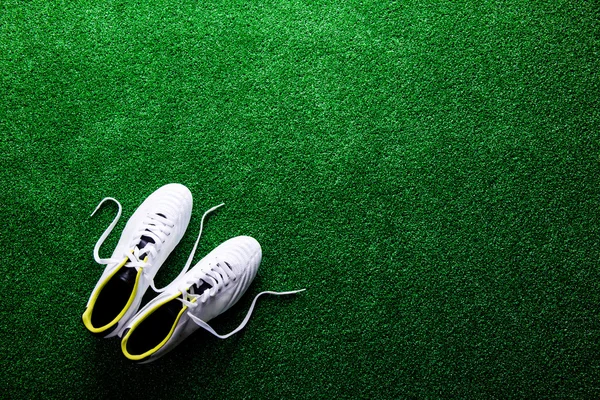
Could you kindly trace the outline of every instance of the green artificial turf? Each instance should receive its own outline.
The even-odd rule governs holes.
[[[29,1],[3,0],[0,4],[0,274],[0,393],[2,398],[212,398],[600,398],[600,282],[598,237],[600,233],[600,9],[596,1],[391,1],[387,0]],[[114,216],[117,207],[107,204],[93,219],[88,216],[103,196],[117,197],[125,208],[117,232],[147,195],[168,182],[184,183],[193,192],[195,205],[188,234],[157,276],[159,287],[177,275],[193,245],[203,211],[223,201],[227,205],[209,218],[195,260],[231,236],[252,235],[263,245],[263,263],[246,297],[212,324],[220,333],[233,329],[242,320],[254,294],[264,290],[308,289],[297,296],[262,298],[246,329],[225,342],[199,331],[162,360],[143,366],[132,364],[121,354],[119,341],[95,338],[82,326],[81,313],[102,270],[92,259],[93,245]],[[114,233],[100,252],[107,258],[119,237]]]

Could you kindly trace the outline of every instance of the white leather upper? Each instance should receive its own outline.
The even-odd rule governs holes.
[[[119,322],[116,329],[105,337],[115,336],[121,332],[123,327],[138,309],[144,294],[158,271],[169,255],[181,240],[190,221],[193,203],[192,195],[188,188],[180,184],[172,183],[161,187],[151,194],[135,211],[126,224],[111,258],[117,260],[123,260],[126,253],[132,251],[131,242],[142,228],[144,220],[151,214],[161,214],[167,217],[174,225],[170,233],[160,245],[155,258],[152,254],[148,254],[148,261],[144,273],[140,278],[133,303]],[[97,293],[103,286],[105,281],[118,266],[118,263],[113,263],[106,266],[88,301],[88,306]]]
[[[156,298],[150,301],[126,326],[123,331],[134,325],[136,320],[140,318],[145,318],[144,314],[151,311],[153,306],[176,294],[182,295],[179,290],[181,282],[189,282],[200,276],[215,263],[227,263],[235,274],[237,279],[231,281],[213,296],[209,296],[204,304],[198,299],[198,306],[194,308],[189,308],[180,318],[171,337],[160,349],[146,359],[145,362],[153,361],[171,350],[184,339],[200,327],[190,319],[187,312],[193,313],[193,315],[207,322],[224,312],[236,303],[246,291],[255,277],[262,258],[262,252],[259,243],[253,238],[246,236],[240,236],[228,240],[214,249],[183,276],[179,281],[173,282]]]

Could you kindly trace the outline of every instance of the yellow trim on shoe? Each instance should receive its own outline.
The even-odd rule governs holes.
[[[124,355],[129,359],[134,361],[138,361],[147,357],[153,354],[161,348],[172,336],[176,326],[184,312],[188,309],[188,306],[183,306],[181,310],[178,314],[169,333],[158,345],[144,353],[139,355],[132,355],[127,350],[127,342],[131,334],[138,325],[142,322],[153,312],[166,303],[175,299],[182,295],[181,292],[177,292],[177,293],[154,306],[146,312],[143,318],[141,318],[134,323],[123,338],[121,344],[121,348]],[[193,298],[190,302],[195,302],[197,298]]]
[[[96,328],[92,325],[91,316],[94,306],[100,292],[111,278],[126,264],[129,259],[126,257],[112,273],[107,277],[91,299],[90,304],[86,309],[82,317],[83,322],[87,329],[94,333],[100,333],[105,331],[117,323],[125,314],[135,299],[140,278],[142,274],[142,268],[139,269],[136,278],[133,290],[126,304],[119,314],[110,322],[105,326]]]

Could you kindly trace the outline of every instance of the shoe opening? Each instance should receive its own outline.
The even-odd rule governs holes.
[[[136,283],[137,271],[133,268],[122,267],[106,284],[100,292],[95,304],[91,317],[92,325],[96,327],[102,327],[108,324],[116,318],[126,306],[131,296]]]
[[[175,297],[160,305],[155,309],[143,320],[129,331],[125,336],[123,351],[128,358],[135,359],[140,359],[153,353],[159,349],[171,336],[177,322],[186,307]]]
[[[125,262],[111,275],[100,289],[83,316],[84,323],[89,330],[94,333],[106,333],[114,328],[130,307],[133,302],[137,290],[137,286],[142,272],[135,269],[124,266]]]

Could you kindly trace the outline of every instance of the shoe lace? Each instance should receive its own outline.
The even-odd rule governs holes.
[[[222,288],[227,287],[231,281],[235,281],[238,278],[227,262],[222,263],[216,262],[213,266],[212,262],[208,268],[202,270],[197,274],[191,276],[180,284],[178,290],[182,293],[182,297],[177,299],[189,308],[193,309],[207,302],[210,297],[215,297],[220,292]],[[207,323],[194,315],[188,310],[187,315],[199,326],[220,339],[226,339],[243,329],[249,321],[258,299],[262,295],[269,294],[278,296],[295,294],[307,290],[302,288],[301,290],[281,292],[267,291],[262,292],[256,295],[244,319],[240,325],[232,331],[224,335],[219,334]],[[192,285],[198,282],[204,282],[200,288],[199,293],[194,293],[194,288]]]
[[[106,201],[112,201],[116,203],[118,207],[118,211],[116,216],[98,240],[94,248],[94,258],[97,263],[103,265],[112,265],[121,263],[124,258],[128,259],[124,267],[134,268],[138,271],[142,268],[143,274],[148,278],[150,285],[155,292],[163,292],[166,288],[157,289],[155,285],[154,280],[150,275],[151,265],[148,254],[155,257],[168,236],[175,225],[172,219],[168,218],[165,213],[148,214],[142,222],[142,226],[133,238],[129,246],[130,251],[125,251],[122,259],[112,258],[100,258],[99,253],[99,249],[117,224],[122,214],[122,207],[119,201],[111,197],[105,197],[98,205],[90,216],[91,218]],[[201,222],[200,231],[193,248],[183,269],[174,281],[180,279],[188,270],[191,264],[201,236],[205,219],[208,214],[224,205],[224,202],[204,212]],[[143,242],[142,246],[139,245]]]
[[[202,270],[180,283],[178,290],[183,294],[180,300],[183,304],[191,308],[195,308],[199,302],[204,303],[211,297],[214,297],[223,287],[227,287],[231,281],[237,280],[237,277],[229,264],[216,262],[214,265],[210,263],[210,268]],[[191,286],[200,281],[205,282],[201,286],[197,294],[188,292],[188,288],[192,287],[192,291],[195,289]],[[191,302],[194,298],[197,302]]]
[[[240,325],[232,331],[226,334],[222,335],[218,334],[210,325],[201,319],[195,316],[190,312],[187,313],[190,318],[199,326],[218,338],[222,339],[226,339],[243,329],[249,321],[253,311],[256,303],[259,297],[266,294],[277,295],[277,296],[288,295],[299,293],[304,291],[307,289],[301,289],[299,290],[283,292],[265,291],[260,293],[255,296],[251,305],[244,319]],[[197,303],[188,303],[192,304],[192,308],[199,306]],[[185,304],[187,302],[181,301]]]

